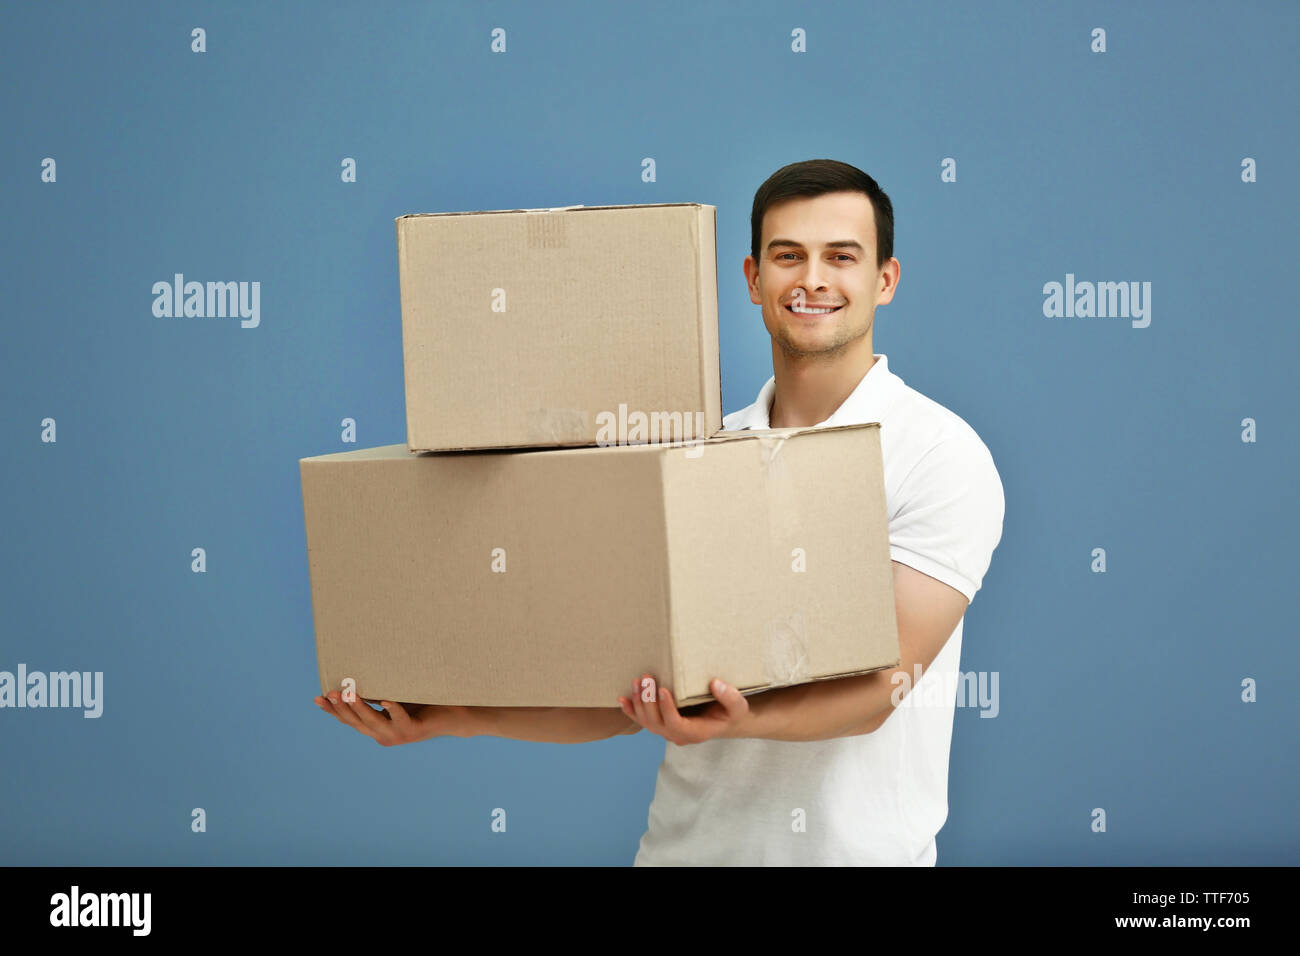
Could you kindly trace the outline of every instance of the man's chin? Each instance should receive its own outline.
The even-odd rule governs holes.
[[[845,344],[839,335],[809,334],[807,332],[793,333],[789,330],[784,330],[777,340],[785,353],[789,355],[811,358],[832,356],[841,350]]]

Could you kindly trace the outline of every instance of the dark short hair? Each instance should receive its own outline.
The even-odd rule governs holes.
[[[871,176],[850,164],[828,159],[813,159],[786,165],[771,175],[758,189],[754,198],[751,215],[751,253],[756,263],[761,262],[760,248],[763,217],[769,207],[783,200],[798,197],[811,197],[833,192],[848,191],[866,193],[873,206],[876,232],[877,268],[881,267],[893,256],[893,211],[890,199]]]

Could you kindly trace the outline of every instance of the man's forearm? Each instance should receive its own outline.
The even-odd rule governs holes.
[[[743,725],[734,736],[791,741],[814,741],[868,733],[880,727],[893,711],[892,695],[897,686],[891,679],[897,668],[891,668],[864,675],[790,686],[753,695],[748,698],[749,712]]]
[[[540,707],[467,707],[465,725],[457,728],[456,734],[463,737],[494,736],[512,739],[556,743],[578,743],[606,739],[619,734],[636,732],[642,728],[616,708]]]

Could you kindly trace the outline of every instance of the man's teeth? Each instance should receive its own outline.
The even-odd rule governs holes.
[[[790,306],[791,310],[797,314],[828,314],[837,310],[838,307],[834,308],[801,308]]]

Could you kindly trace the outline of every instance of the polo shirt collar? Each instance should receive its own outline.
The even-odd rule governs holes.
[[[876,361],[841,405],[830,417],[813,427],[819,427],[880,421],[886,405],[902,381],[888,369],[887,354],[874,353]],[[754,403],[737,413],[739,417],[734,422],[731,430],[756,429],[768,429],[770,425],[770,410],[775,391],[774,375],[762,387]]]

